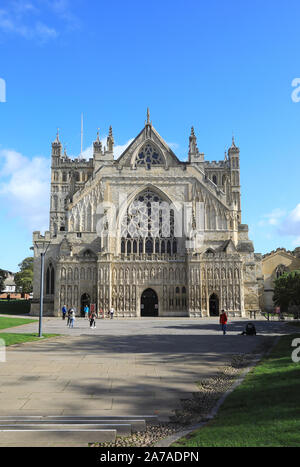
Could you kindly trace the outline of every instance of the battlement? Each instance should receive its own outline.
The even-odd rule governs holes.
[[[43,236],[40,231],[34,231],[33,234],[33,242],[50,242],[51,240],[51,235],[50,231],[45,231],[45,233]]]
[[[262,256],[263,258],[263,259],[268,257],[277,253],[285,253],[291,255],[295,257],[297,257],[297,250],[299,250],[299,248],[296,248],[294,251],[288,250],[285,248],[280,247],[276,249],[271,251],[272,252],[267,253]]]
[[[219,168],[224,169],[229,168],[229,164],[228,161],[205,161],[204,166],[205,168],[210,169],[217,169]]]
[[[93,168],[94,164],[94,162],[93,158],[88,159],[88,160],[84,159],[80,159],[78,158],[72,159],[65,155],[59,158],[54,159],[52,164],[52,168],[59,169],[76,169],[89,168]]]

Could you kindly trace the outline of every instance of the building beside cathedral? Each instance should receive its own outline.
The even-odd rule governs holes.
[[[275,284],[274,285],[275,280],[282,276],[284,273],[288,273],[293,271],[300,270],[300,246],[291,251],[287,250],[284,248],[278,248],[264,255],[262,259],[262,269],[264,280],[264,300],[263,307],[265,311],[272,312],[275,308],[273,300]]]
[[[102,146],[98,132],[96,140],[93,144],[93,157],[88,160],[69,158],[63,150],[58,134],[52,145],[50,214],[50,229],[43,235],[39,232],[33,232],[34,256],[34,296],[31,313],[39,314],[41,252],[46,250],[45,267],[44,314],[58,316],[63,305],[74,306],[79,312],[87,302],[106,312],[113,306],[117,317],[162,316],[175,317],[179,316],[198,317],[217,316],[223,308],[232,316],[247,316],[253,311],[259,311],[262,302],[263,284],[261,255],[255,253],[252,241],[248,237],[248,226],[242,223],[240,192],[240,152],[234,141],[222,161],[207,161],[199,151],[193,127],[189,139],[188,161],[182,162],[177,157],[153,126],[148,113],[144,128],[118,159],[114,159],[114,138],[110,127],[106,148]]]

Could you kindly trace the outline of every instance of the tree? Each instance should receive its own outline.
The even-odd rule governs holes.
[[[4,287],[4,282],[6,278],[6,272],[4,270],[0,269],[0,294],[3,291]]]
[[[28,269],[33,271],[34,258],[32,257],[27,257],[18,265],[20,269],[21,272]]]
[[[282,276],[275,280],[275,284],[273,302],[274,300],[275,305],[280,306],[282,312],[287,312],[290,305],[300,306],[300,271],[295,271],[283,274]]]
[[[16,286],[19,291],[24,294],[28,294],[32,292],[33,288],[33,263],[34,259],[31,257],[27,257],[29,258],[26,258],[19,264],[20,272],[16,273],[14,278]]]

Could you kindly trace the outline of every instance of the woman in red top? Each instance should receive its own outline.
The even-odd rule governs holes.
[[[222,312],[220,316],[220,322],[223,333],[223,335],[225,335],[227,330],[227,316],[224,310],[222,310]]]

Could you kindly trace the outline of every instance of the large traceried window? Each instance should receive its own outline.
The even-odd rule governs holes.
[[[171,255],[177,253],[177,241],[174,235],[174,212],[164,200],[156,193],[148,189],[139,195],[135,199],[128,208],[121,225],[121,253],[126,254],[167,254]]]
[[[164,161],[162,156],[150,143],[146,143],[143,147],[137,156],[137,157],[135,162],[136,166],[144,166],[148,169],[151,169],[151,166],[164,165]]]

